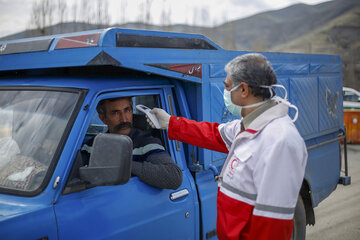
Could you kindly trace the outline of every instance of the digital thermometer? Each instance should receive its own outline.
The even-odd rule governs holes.
[[[151,109],[141,104],[137,105],[136,104],[136,109],[137,109],[142,112],[146,114],[146,115],[151,121],[155,127],[155,128],[160,129],[160,125],[157,118],[154,114],[150,113]]]

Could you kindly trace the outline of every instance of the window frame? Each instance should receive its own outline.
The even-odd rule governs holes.
[[[74,93],[78,95],[75,105],[71,113],[65,128],[53,157],[50,162],[49,166],[47,170],[44,178],[42,182],[38,188],[32,191],[25,191],[14,189],[0,187],[0,194],[4,194],[15,195],[19,196],[32,197],[38,195],[44,191],[47,187],[52,177],[59,160],[76,119],[81,109],[83,103],[88,92],[88,89],[74,88],[59,87],[37,86],[1,86],[0,91],[44,91],[63,92]]]
[[[167,86],[163,86],[152,89],[135,89],[112,91],[103,92],[95,96],[90,108],[87,119],[84,123],[84,131],[82,131],[79,139],[80,145],[76,147],[76,152],[79,152],[85,142],[87,132],[92,120],[94,115],[97,114],[96,108],[100,101],[106,99],[126,97],[147,96],[158,96],[158,107],[164,109],[168,112],[170,111],[170,108],[168,100],[168,96],[172,91],[173,86],[171,85]],[[169,154],[175,163],[183,170],[184,167],[178,152],[180,150],[176,150],[175,141],[168,140],[167,134],[165,130],[161,130],[161,140],[164,145],[165,149]],[[67,185],[70,179],[74,167],[76,167],[76,156],[78,155],[77,153],[73,162],[65,183],[63,189],[62,194],[65,195],[74,193],[86,190],[86,188],[80,188],[74,191],[70,191],[65,193],[65,189],[67,189]],[[172,101],[173,109],[175,109],[174,101],[173,103]],[[174,97],[171,95],[172,99]],[[132,107],[135,108],[135,106]]]
[[[165,108],[167,105],[165,101],[166,100],[164,95],[163,88],[155,88],[153,89],[131,90],[121,90],[114,92],[106,92],[102,93],[96,97],[96,101],[94,103],[94,108],[91,112],[89,118],[90,116],[90,120],[87,124],[86,129],[90,126],[91,118],[95,115],[93,114],[97,114],[96,109],[96,107],[101,100],[114,98],[129,97],[143,96],[150,95],[159,95],[158,100],[159,108]],[[161,131],[161,132],[163,143],[165,148],[169,153],[171,156],[169,145],[170,147],[169,141],[167,138],[164,130]],[[80,140],[84,141],[85,137],[85,136]],[[133,106],[134,110],[136,106]],[[173,160],[177,163],[175,159]]]

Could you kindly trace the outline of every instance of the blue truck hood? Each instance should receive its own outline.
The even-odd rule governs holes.
[[[13,239],[57,239],[58,234],[54,210],[53,207],[52,202],[45,198],[37,197],[32,198],[16,196],[4,195],[0,194],[0,238]]]
[[[26,213],[38,210],[42,208],[43,208],[47,207],[44,205],[22,204],[24,203],[6,201],[5,199],[1,199],[0,197],[0,221],[1,221],[10,217],[15,216]]]

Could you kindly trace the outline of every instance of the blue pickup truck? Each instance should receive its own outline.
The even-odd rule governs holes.
[[[92,31],[0,42],[0,238],[5,239],[216,239],[216,206],[217,184],[214,180],[225,160],[226,155],[168,139],[166,131],[157,131],[166,149],[183,173],[183,184],[176,190],[155,188],[130,175],[131,151],[125,151],[132,146],[125,138],[108,138],[106,126],[98,119],[96,107],[100,100],[118,97],[132,96],[133,105],[142,104],[149,107],[160,107],[173,114],[201,121],[226,122],[236,118],[226,110],[223,101],[223,82],[226,76],[224,65],[233,58],[246,52],[225,50],[203,36],[199,35],[112,28]],[[279,83],[285,86],[289,94],[289,101],[299,108],[299,117],[295,124],[306,143],[309,155],[306,172],[301,189],[295,215],[293,239],[305,239],[306,224],[315,224],[314,208],[334,191],[339,183],[349,184],[349,177],[341,175],[341,141],[344,137],[342,95],[342,65],[339,56],[281,53],[263,53],[271,63],[278,77]],[[103,160],[87,174],[79,164],[79,153],[85,141],[97,135],[105,144],[116,144],[120,147],[117,156],[100,148],[97,157]],[[147,129],[142,113],[134,111],[134,126]],[[101,162],[112,163],[103,167]],[[296,113],[290,111],[291,118]],[[111,161],[121,159],[116,163]]]

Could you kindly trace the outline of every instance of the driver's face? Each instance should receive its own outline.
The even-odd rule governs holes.
[[[123,98],[112,101],[108,100],[105,101],[106,116],[99,114],[100,119],[107,125],[110,133],[114,133],[126,135],[130,133],[132,127],[133,117],[133,111],[131,103],[129,98]]]

